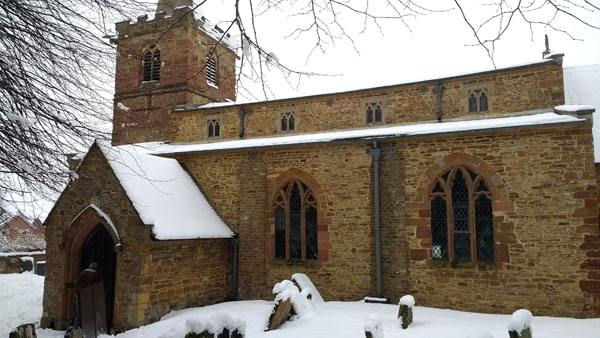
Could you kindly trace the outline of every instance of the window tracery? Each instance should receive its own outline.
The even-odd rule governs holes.
[[[461,166],[456,166],[443,173],[434,184],[430,196],[432,248],[432,255],[433,259],[448,260],[455,262],[466,261],[479,261],[490,262],[494,261],[493,217],[491,192],[480,175],[469,169]]]
[[[143,81],[160,81],[161,58],[160,51],[157,47],[151,47],[148,51],[144,53],[142,62],[143,68]]]
[[[292,180],[279,189],[275,198],[273,207],[275,228],[275,258],[293,261],[318,260],[317,211],[317,203],[313,193],[308,186],[296,180]]]

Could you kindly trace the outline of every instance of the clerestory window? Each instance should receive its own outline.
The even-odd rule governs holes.
[[[143,81],[160,81],[161,59],[160,51],[155,47],[154,46],[143,55]]]
[[[456,166],[447,171],[437,179],[431,191],[430,199],[431,215],[432,258],[442,260],[449,260],[454,262],[469,261],[475,261],[490,262],[494,261],[494,247],[492,201],[490,191],[481,176],[470,170],[461,166]]]
[[[304,184],[296,180],[292,180],[279,189],[275,198],[273,207],[275,224],[275,258],[293,261],[318,260],[317,220],[317,203],[312,191]]]
[[[280,131],[284,132],[287,131],[294,131],[296,126],[295,113],[294,111],[285,111],[287,112],[282,112],[280,115]]]
[[[488,111],[488,97],[486,89],[477,89],[469,91],[468,104],[470,113],[477,112],[484,112]]]
[[[207,132],[206,134],[208,138],[215,138],[220,136],[220,118],[208,118],[207,121]]]

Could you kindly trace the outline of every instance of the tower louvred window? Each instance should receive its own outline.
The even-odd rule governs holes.
[[[431,217],[432,259],[447,260],[458,262],[463,261],[475,261],[494,262],[494,241],[492,199],[491,193],[481,176],[469,169],[460,166],[456,166],[443,173],[437,180],[433,186],[430,197]]]
[[[143,61],[143,81],[160,81],[161,59],[160,51],[156,48],[152,48],[152,49],[148,51],[144,54]]]
[[[207,83],[213,85],[213,86],[217,86],[217,67],[216,62],[213,58],[207,57],[206,62],[206,75]]]

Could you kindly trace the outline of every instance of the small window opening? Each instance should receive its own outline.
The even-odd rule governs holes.
[[[206,62],[206,75],[207,83],[214,86],[217,86],[217,71],[216,62],[213,58],[207,57]]]
[[[143,57],[143,81],[159,81],[160,79],[161,57],[160,52],[156,47],[146,52]]]

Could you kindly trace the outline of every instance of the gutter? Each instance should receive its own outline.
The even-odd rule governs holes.
[[[232,272],[231,295],[231,301],[237,301],[238,277],[238,269],[239,247],[239,235],[236,233],[233,238],[233,253]]]
[[[379,161],[381,153],[381,149],[377,145],[377,141],[373,141],[373,145],[370,151],[373,162],[374,184],[373,190],[374,200],[373,206],[374,216],[375,244],[376,289],[376,297],[382,298],[381,273],[381,251],[380,224],[380,201],[379,195],[380,191],[379,184]]]

